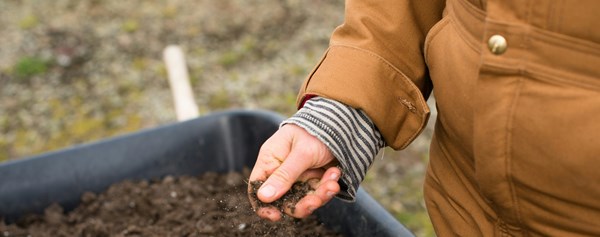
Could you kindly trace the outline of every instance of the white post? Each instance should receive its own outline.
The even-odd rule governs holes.
[[[163,54],[164,61],[165,61],[168,73],[168,77],[174,101],[176,113],[178,121],[182,121],[198,117],[199,114],[197,105],[194,98],[190,83],[184,54],[181,48],[175,45],[169,45],[164,49]]]

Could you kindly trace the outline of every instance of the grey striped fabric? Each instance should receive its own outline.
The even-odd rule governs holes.
[[[338,160],[342,169],[342,175],[339,182],[341,187],[341,191],[336,197],[346,201],[354,201],[356,192],[379,150],[385,146],[382,136],[373,123],[364,112],[345,105],[336,101],[320,97],[316,97],[307,101],[304,106],[291,117],[283,122],[282,126],[286,124],[294,124],[303,128],[309,133],[315,136],[324,143]]]

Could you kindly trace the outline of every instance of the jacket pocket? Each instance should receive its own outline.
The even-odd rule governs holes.
[[[436,37],[441,30],[448,25],[449,19],[448,15],[446,15],[432,27],[426,36],[424,44],[424,57],[427,64],[428,59],[429,49],[431,43]]]

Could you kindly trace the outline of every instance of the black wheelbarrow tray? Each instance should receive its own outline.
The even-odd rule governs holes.
[[[158,178],[168,175],[197,175],[210,171],[219,172],[240,171],[245,167],[253,167],[260,145],[277,130],[282,117],[272,112],[261,111],[233,110],[210,114],[199,118],[90,143],[48,153],[29,158],[6,162],[0,165],[0,216],[10,223],[26,213],[40,213],[52,203],[60,203],[67,211],[73,209],[78,203],[84,191],[101,192],[114,183],[127,179],[147,179]],[[413,235],[363,190],[359,189],[356,202],[348,203],[335,199],[316,211],[318,219],[330,228],[348,236],[411,236]]]

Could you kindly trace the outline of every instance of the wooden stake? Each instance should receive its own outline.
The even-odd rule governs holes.
[[[199,114],[197,104],[196,104],[189,80],[189,76],[183,51],[179,46],[173,45],[168,45],[163,52],[163,57],[167,68],[169,81],[174,101],[176,113],[178,121],[182,121],[198,117]]]

